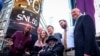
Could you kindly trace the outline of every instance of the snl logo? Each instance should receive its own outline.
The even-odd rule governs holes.
[[[17,14],[17,16],[16,20],[18,21],[22,21],[25,22],[23,21],[28,22],[34,24],[32,25],[38,26],[39,21],[37,20],[38,18],[39,17],[33,18],[31,16],[27,16],[22,14]]]

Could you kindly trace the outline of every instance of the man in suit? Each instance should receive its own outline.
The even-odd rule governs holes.
[[[72,11],[72,17],[76,20],[75,25],[74,32],[74,36],[75,50],[75,56],[100,56],[100,49],[99,51],[98,47],[96,43],[95,36],[95,27],[93,21],[89,15],[82,15],[79,9],[78,8],[74,8]]]

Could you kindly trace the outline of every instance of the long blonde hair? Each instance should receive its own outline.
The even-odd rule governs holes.
[[[39,35],[38,40],[42,41],[44,43],[46,42],[46,39],[48,38],[48,35],[47,32],[45,30],[42,31],[41,34]],[[42,36],[41,36],[42,32],[45,32],[46,35],[45,35],[44,41],[43,39]],[[42,40],[43,40],[43,41]]]

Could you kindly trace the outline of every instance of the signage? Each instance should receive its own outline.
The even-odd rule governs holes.
[[[36,1],[35,2],[32,0],[15,0],[14,7],[12,10],[12,13],[11,13],[9,26],[7,32],[7,37],[10,37],[15,31],[20,30],[24,30],[24,28],[28,25],[32,27],[32,29],[31,33],[36,33],[37,28],[39,24],[39,20],[40,14],[39,15],[40,10],[39,12],[40,6],[39,2],[40,4],[40,2],[37,1],[39,5],[37,5],[38,9],[37,8],[35,12],[35,10],[34,7],[35,9],[34,4]]]

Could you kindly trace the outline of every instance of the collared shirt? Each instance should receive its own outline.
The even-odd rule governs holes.
[[[11,51],[15,53],[18,52],[19,53],[23,53],[25,50],[30,48],[31,46],[31,42],[32,40],[30,36],[28,35],[29,36],[25,36],[23,31],[16,31],[12,36],[11,38],[13,42],[13,45],[11,47]]]
[[[67,42],[66,40],[67,44],[67,48],[71,48],[74,47],[74,27],[71,27],[67,29],[67,34],[66,32],[67,36]],[[63,36],[61,40],[64,45],[64,33],[62,33],[62,37]]]
[[[75,21],[74,27],[75,25],[76,27],[77,20],[78,22],[79,17],[80,17],[84,14],[80,14],[76,20]]]

